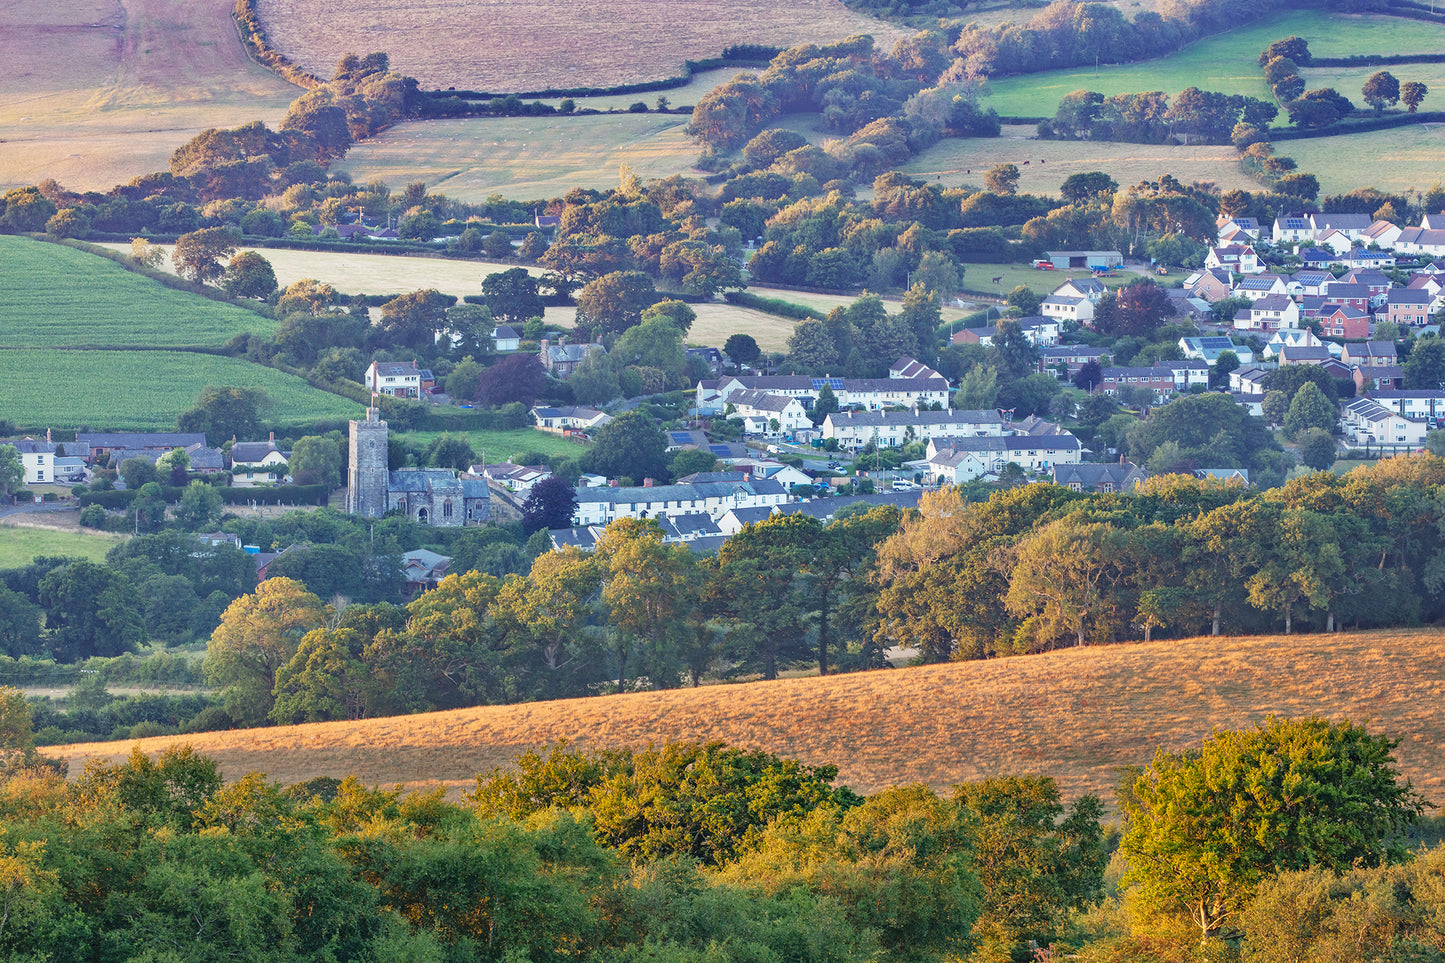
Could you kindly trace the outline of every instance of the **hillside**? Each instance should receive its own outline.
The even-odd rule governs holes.
[[[246,58],[231,20],[232,0],[72,0],[63,4],[38,0],[8,0],[0,6],[0,35],[6,40],[7,66],[0,79],[0,188],[34,183],[50,177],[75,190],[105,190],[145,173],[166,169],[171,152],[205,128],[234,126],[258,119],[277,125],[300,90]]]
[[[714,57],[733,44],[760,44],[785,47],[804,42],[822,43],[871,32],[885,48],[909,32],[848,10],[840,0],[658,0],[645,4],[603,0],[533,0],[504,4],[473,0],[437,3],[432,0],[347,0],[323,5],[296,0],[258,0],[258,10],[272,44],[291,59],[317,75],[328,76],[342,54],[386,50],[394,68],[432,88],[458,87],[499,92],[614,85],[659,80],[680,74],[685,60]]]
[[[1437,631],[1398,630],[1334,635],[1179,640],[1065,651],[1039,656],[859,674],[454,711],[417,716],[140,740],[147,752],[185,741],[218,760],[229,779],[258,770],[281,782],[354,774],[368,784],[444,785],[454,794],[470,787],[474,776],[525,751],[563,738],[585,748],[654,741],[716,739],[840,767],[840,781],[864,792],[916,780],[944,790],[951,784],[995,774],[1033,772],[1055,776],[1068,796],[1089,792],[1110,794],[1119,766],[1146,764],[1158,745],[1173,750],[1195,745],[1215,727],[1244,727],[1270,714],[1344,716],[1401,739],[1396,755],[1406,776],[1431,799],[1445,803],[1445,724],[1438,710],[1445,696],[1445,635]],[[122,759],[130,743],[59,746],[46,751],[68,758],[74,773],[90,758]]]

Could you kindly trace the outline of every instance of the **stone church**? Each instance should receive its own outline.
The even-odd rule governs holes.
[[[453,470],[433,468],[408,468],[388,470],[388,424],[379,418],[379,409],[369,406],[365,421],[350,421],[347,491],[347,512],[376,519],[394,511],[402,512],[416,522],[441,527],[457,527],[481,524],[490,518],[490,493],[484,480],[461,477]]]

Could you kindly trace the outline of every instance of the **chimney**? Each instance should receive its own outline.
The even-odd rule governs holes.
[[[52,441],[51,433],[51,429],[47,428],[46,437],[47,443]]]
[[[648,477],[644,479],[643,486],[645,488],[653,488],[655,483],[653,478]]]
[[[618,487],[618,479],[610,479],[608,482],[609,487],[613,487],[614,488]]]
[[[269,439],[274,445],[274,431],[269,432]]]

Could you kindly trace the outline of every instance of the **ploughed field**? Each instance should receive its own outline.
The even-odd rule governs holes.
[[[1112,792],[1120,766],[1147,764],[1158,746],[1173,751],[1196,745],[1215,728],[1243,728],[1272,714],[1349,718],[1401,740],[1396,755],[1403,773],[1431,800],[1445,803],[1445,635],[1436,630],[1391,630],[1358,633],[1178,640],[1065,650],[1044,655],[853,674],[451,711],[423,715],[139,740],[145,752],[184,742],[219,761],[228,779],[258,770],[283,783],[352,773],[368,784],[447,787],[454,796],[472,786],[475,775],[563,738],[584,749],[675,740],[720,740],[840,768],[840,781],[866,793],[899,783],[921,782],[942,790],[955,783],[999,774],[1036,773],[1055,776],[1067,796]],[[129,742],[52,747],[77,773],[90,758],[122,759],[131,750]]]

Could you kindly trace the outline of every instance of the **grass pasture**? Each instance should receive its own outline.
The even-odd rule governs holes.
[[[0,345],[9,347],[115,346],[173,347],[193,345],[220,345],[241,332],[270,333],[276,322],[253,312],[166,287],[98,256],[64,246],[15,236],[0,236],[0,262],[5,266],[0,288]]]
[[[0,84],[0,189],[54,178],[72,190],[104,190],[142,174],[166,169],[173,150],[205,128],[233,126],[260,119],[275,127],[301,90],[246,58],[230,16],[232,4],[223,0],[125,0],[124,4],[99,0],[6,0],[0,7],[0,37],[4,37],[7,63]]]
[[[571,117],[475,118],[403,123],[352,149],[344,160],[333,166],[362,183],[378,178],[394,184],[423,180],[431,191],[464,201],[481,202],[493,193],[520,200],[561,196],[574,187],[609,188],[618,186],[620,165],[626,164],[645,180],[691,173],[698,147],[682,130],[689,119],[683,115],[621,114]]]
[[[1033,128],[1011,124],[1000,138],[948,138],[913,158],[901,168],[904,172],[949,187],[967,185],[982,188],[986,171],[999,163],[1014,163],[1020,170],[1019,192],[1056,195],[1064,180],[1072,174],[1104,170],[1123,187],[1170,173],[1186,183],[1197,180],[1214,182],[1222,189],[1260,190],[1259,184],[1240,170],[1237,151],[1231,146],[1174,146],[1082,141],[1033,140]],[[1294,141],[1279,151],[1293,155]]]
[[[1300,170],[1317,175],[1323,194],[1345,192],[1362,186],[1373,186],[1386,192],[1405,192],[1428,189],[1432,184],[1445,180],[1445,168],[1440,161],[1445,152],[1445,126],[1437,124],[1419,124],[1373,132],[1278,142],[1277,153],[1295,158]]]
[[[294,424],[318,418],[361,417],[364,408],[354,402],[314,388],[299,378],[239,359],[183,352],[32,349],[0,350],[0,412],[17,425],[63,429],[87,426],[92,430],[173,431],[179,414],[193,406],[200,391],[209,384],[262,388],[276,406],[271,419],[280,424]]]
[[[507,460],[514,454],[529,452],[539,452],[549,456],[555,455],[578,456],[585,450],[585,446],[555,434],[535,429],[524,428],[510,431],[486,430],[447,433],[436,431],[402,433],[397,436],[409,444],[426,447],[445,434],[464,435],[481,463],[484,451],[487,464],[494,464]]]
[[[1340,57],[1368,53],[1393,54],[1434,52],[1445,45],[1445,26],[1391,17],[1319,13],[1314,11],[1297,11],[1264,19],[1228,33],[1206,38],[1169,57],[1137,64],[1045,72],[990,81],[986,104],[1005,116],[1053,116],[1062,97],[1077,89],[1091,90],[1106,94],[1160,90],[1172,95],[1189,86],[1269,100],[1271,96],[1256,58],[1272,42],[1294,34],[1307,40],[1314,57]],[[1359,84],[1340,92],[1355,99]],[[1311,72],[1306,80],[1314,87],[1315,79]]]
[[[589,108],[605,111],[616,109],[623,110],[640,101],[653,109],[659,96],[666,96],[671,107],[693,107],[705,95],[715,88],[729,82],[741,73],[750,72],[762,72],[760,67],[726,67],[694,72],[686,84],[665,90],[623,94],[613,94],[594,96],[580,96],[572,98],[578,109]],[[544,98],[541,102],[557,107],[563,98]]]
[[[1437,709],[1445,695],[1445,637],[1437,630],[1392,630],[1342,634],[1179,640],[1060,651],[1044,655],[866,673],[472,709],[411,716],[139,740],[147,753],[182,742],[217,760],[228,780],[258,770],[283,783],[352,773],[368,785],[445,786],[454,797],[472,786],[474,776],[565,737],[577,747],[642,746],[654,741],[719,739],[841,769],[839,781],[865,793],[902,783],[922,782],[942,791],[954,783],[1000,774],[1037,773],[1055,776],[1067,798],[1093,791],[1111,800],[1119,766],[1147,764],[1158,746],[1174,751],[1196,745],[1214,729],[1247,727],[1269,715],[1345,717],[1402,740],[1395,753],[1403,774],[1436,803],[1445,801],[1445,719]],[[75,773],[92,757],[119,761],[132,749],[128,743],[99,743],[46,750],[67,759]]]
[[[718,56],[729,45],[748,43],[785,47],[804,42],[822,43],[870,32],[884,48],[910,32],[850,11],[838,0],[669,0],[644,4],[619,0],[533,0],[520,4],[501,4],[478,0],[456,0],[443,4],[421,0],[349,0],[321,5],[303,0],[260,0],[258,8],[272,43],[285,55],[318,75],[330,76],[340,56],[347,52],[388,50],[392,67],[431,88],[455,87],[499,92],[609,86],[659,80],[678,75],[685,61]]]
[[[101,563],[110,549],[125,539],[124,535],[85,531],[66,531],[45,527],[33,527],[13,522],[26,519],[24,515],[0,522],[0,569],[22,567],[38,556],[56,556],[79,557]]]

